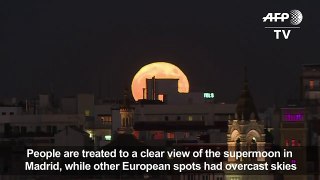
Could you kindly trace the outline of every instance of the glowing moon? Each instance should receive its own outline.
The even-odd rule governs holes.
[[[156,79],[165,79],[163,78],[169,79],[167,78],[179,79],[178,82],[178,92],[183,93],[188,93],[189,91],[189,83],[187,78],[185,74],[176,66],[170,63],[164,62],[156,62],[149,64],[142,67],[136,74],[133,79],[131,87],[133,96],[136,101],[140,99],[143,99],[143,88],[146,88],[146,78],[151,79],[154,75]]]

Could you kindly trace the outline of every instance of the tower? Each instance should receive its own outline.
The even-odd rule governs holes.
[[[133,125],[134,108],[130,106],[130,101],[128,95],[128,91],[127,88],[124,92],[124,99],[122,104],[120,107],[120,128],[118,128],[118,133],[121,134],[131,134],[133,133],[133,129],[134,123]]]
[[[293,152],[293,158],[286,158],[290,163],[294,163],[297,165],[298,169],[301,173],[297,175],[290,175],[284,176],[284,179],[287,180],[287,179],[294,180],[296,179],[303,180],[307,179],[307,175],[306,177],[302,172],[306,172],[307,168],[306,163],[307,165],[307,135],[308,129],[306,119],[306,113],[304,107],[294,106],[292,105],[281,109],[280,134],[280,144],[283,148]]]
[[[264,123],[259,119],[253,99],[249,90],[247,76],[247,72],[245,68],[244,85],[236,107],[236,112],[234,118],[229,118],[228,122],[227,143],[228,147],[228,151],[264,151],[265,147],[265,143]],[[253,158],[246,158],[236,159],[233,157],[229,157],[227,161],[230,163],[234,163],[257,162],[265,162],[265,158],[261,157]],[[226,179],[238,179],[240,180],[253,178],[253,176],[250,177],[246,175],[241,175],[241,172],[237,175],[231,174],[228,175],[228,172],[226,172]],[[263,177],[259,177],[255,179],[268,179],[268,176]]]

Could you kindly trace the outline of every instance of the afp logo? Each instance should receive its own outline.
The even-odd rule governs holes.
[[[264,28],[269,29],[273,29],[276,39],[280,39],[281,34],[282,35],[284,39],[289,39],[290,34],[292,29],[298,29],[301,27],[297,26],[302,23],[303,17],[301,11],[295,9],[293,10],[292,10],[288,13],[269,13],[264,17],[262,18],[264,23],[275,23],[279,26],[267,26]],[[290,23],[285,23],[285,22],[289,22]],[[279,25],[280,23],[280,27]]]

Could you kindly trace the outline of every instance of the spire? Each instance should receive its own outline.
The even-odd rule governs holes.
[[[259,119],[257,115],[256,109],[254,104],[253,99],[249,90],[248,80],[247,73],[247,69],[248,68],[244,67],[244,84],[243,89],[239,98],[236,109],[236,114],[237,112],[238,117],[240,117],[244,120],[250,120],[251,114],[253,113],[255,118]]]
[[[126,87],[123,94],[123,102],[121,106],[121,108],[129,108],[130,106],[130,100],[128,95],[128,91],[129,91]]]

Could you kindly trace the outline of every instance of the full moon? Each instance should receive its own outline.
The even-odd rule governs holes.
[[[154,75],[156,79],[166,79],[170,78],[175,79],[179,79],[178,82],[178,92],[183,93],[188,93],[189,91],[189,83],[187,78],[185,74],[176,66],[170,63],[164,62],[153,62],[155,63],[148,64],[142,67],[136,74],[133,79],[131,87],[133,96],[136,101],[140,99],[143,99],[143,88],[146,88],[146,78],[151,79]]]

